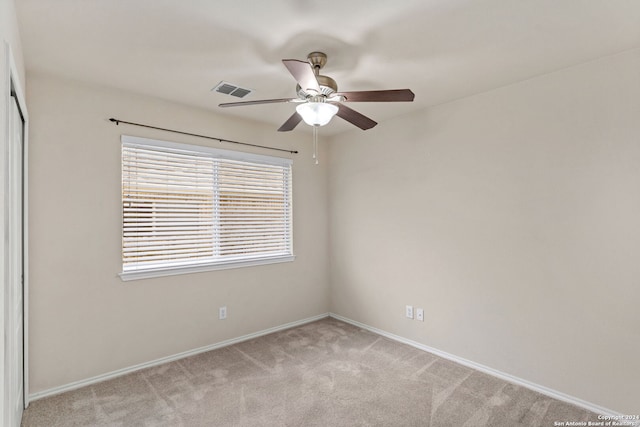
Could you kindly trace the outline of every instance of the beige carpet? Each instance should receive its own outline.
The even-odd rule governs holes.
[[[598,421],[595,414],[498,379],[339,321],[330,318],[145,370],[87,387],[33,402],[24,414],[22,426],[364,426],[553,426],[555,421]]]

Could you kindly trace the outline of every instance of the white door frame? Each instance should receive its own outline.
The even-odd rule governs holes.
[[[17,69],[10,45],[5,40],[4,47],[4,68],[6,72],[1,91],[5,96],[5,117],[0,117],[4,122],[6,135],[2,135],[3,149],[10,140],[10,127],[9,123],[12,99],[15,98],[21,113],[24,122],[23,145],[23,210],[22,215],[23,231],[23,300],[23,355],[24,359],[23,366],[23,378],[24,408],[28,406],[29,402],[28,359],[28,341],[29,297],[28,228],[28,138],[29,120],[23,88]],[[3,412],[9,409],[5,405],[8,396],[3,396]],[[2,203],[6,203],[6,196]],[[4,170],[5,175],[4,179],[8,179]],[[6,379],[6,371],[3,375]],[[4,276],[2,279],[4,284]]]

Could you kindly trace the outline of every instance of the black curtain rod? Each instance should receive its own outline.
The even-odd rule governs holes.
[[[285,152],[293,154],[297,154],[299,151],[282,149],[259,145],[235,141],[214,137],[169,129],[152,126],[148,125],[125,121],[114,118],[111,118],[108,120],[118,125],[122,123],[142,127],[159,130],[203,138],[214,140],[221,142],[225,142],[242,145],[261,148],[265,149]]]

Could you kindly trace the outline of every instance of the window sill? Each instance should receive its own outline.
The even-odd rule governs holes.
[[[159,277],[169,276],[193,273],[236,268],[287,262],[295,261],[295,255],[287,255],[260,259],[233,261],[223,263],[167,268],[161,268],[136,271],[130,271],[118,273],[122,281],[128,281]]]

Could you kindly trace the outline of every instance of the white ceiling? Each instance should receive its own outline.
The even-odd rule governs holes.
[[[208,109],[218,114],[227,114],[268,122],[275,130],[294,112],[294,104],[276,104],[223,109],[216,105],[239,99],[210,91],[221,79],[256,91],[243,100],[295,97],[295,82],[280,60],[284,58],[305,59],[310,51],[321,50],[330,57],[322,73],[334,77],[342,91],[411,88],[416,95],[414,103],[354,104],[350,106],[384,125],[384,119],[474,94],[614,53],[640,47],[640,1],[636,0],[181,0],[16,0],[27,70],[57,74]],[[353,127],[337,118],[322,130],[327,135],[349,130]],[[294,132],[304,131],[302,124]]]

